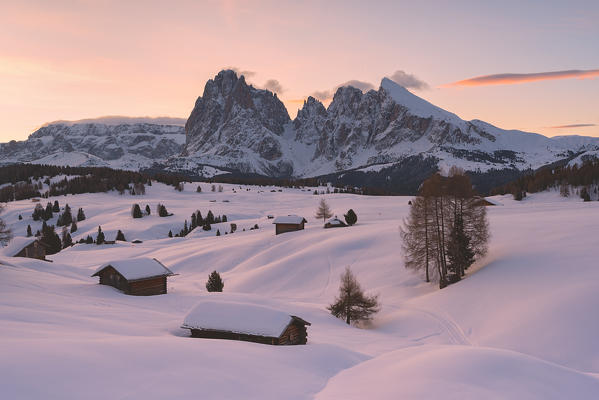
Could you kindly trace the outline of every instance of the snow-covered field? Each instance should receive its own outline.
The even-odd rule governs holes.
[[[531,195],[519,203],[502,196],[496,198],[503,206],[488,207],[492,235],[489,254],[473,266],[466,279],[441,291],[404,268],[398,228],[408,211],[408,197],[374,197],[343,194],[324,195],[339,217],[352,207],[359,217],[357,226],[325,230],[313,216],[320,196],[294,188],[271,192],[271,188],[224,185],[224,192],[210,192],[208,183],[199,194],[191,183],[182,194],[160,184],[152,185],[145,196],[94,194],[57,197],[62,207],[67,202],[74,212],[83,206],[86,215],[73,239],[95,234],[99,224],[110,241],[120,228],[128,240],[141,239],[141,244],[77,245],[51,257],[53,263],[19,258],[0,258],[0,389],[5,399],[137,399],[192,398],[215,399],[396,399],[400,398],[519,399],[599,398],[599,237],[599,203],[560,198],[555,192]],[[311,322],[307,346],[271,346],[244,342],[194,339],[181,327],[184,317],[200,299],[219,297],[235,302],[261,305],[285,311]],[[112,287],[100,286],[90,275],[104,262],[138,256],[155,257],[179,275],[169,278],[168,295],[145,297],[126,296]],[[337,293],[340,274],[349,264],[367,293],[379,293],[383,308],[368,328],[349,327],[325,310]],[[197,230],[184,238],[166,238],[169,229],[176,233],[198,208],[205,217],[209,209],[216,215],[226,214],[229,222],[214,225],[211,232]],[[35,231],[42,225],[31,220],[34,202],[22,201],[8,204],[2,216],[18,235],[24,235],[28,223]],[[268,215],[299,214],[309,220],[305,230],[276,236]],[[206,293],[205,285],[209,272],[219,271],[225,282],[223,295]],[[150,204],[153,215],[135,220],[129,216],[132,203]],[[154,215],[157,202],[164,203],[173,216],[164,218]],[[237,233],[224,235],[231,222],[238,224]],[[257,223],[260,229],[248,230]]]

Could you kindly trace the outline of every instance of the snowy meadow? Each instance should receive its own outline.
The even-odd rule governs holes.
[[[79,222],[73,241],[96,234],[99,225],[109,241],[121,230],[128,241],[105,245],[79,244],[48,257],[52,262],[0,256],[0,386],[5,399],[203,398],[208,399],[395,399],[399,398],[520,399],[599,398],[599,321],[595,314],[599,306],[599,203],[561,197],[555,192],[535,193],[516,203],[509,195],[492,198],[502,205],[487,207],[491,233],[488,254],[467,271],[466,279],[441,290],[404,266],[399,228],[408,213],[410,198],[340,194],[313,195],[313,190],[223,184],[223,192],[211,192],[207,183],[198,194],[195,184],[188,184],[182,192],[155,182],[143,196],[120,195],[116,192],[61,196],[47,200],[85,210],[86,220]],[[186,314],[205,297],[273,307],[309,321],[307,346],[274,346],[245,342],[191,338],[181,326]],[[177,275],[169,278],[167,295],[143,297],[129,296],[90,277],[99,266],[116,259],[155,257]],[[378,294],[382,308],[370,324],[361,327],[349,326],[326,311],[338,292],[340,275],[349,265],[367,294]],[[24,236],[29,224],[35,233],[42,225],[31,218],[35,203],[25,200],[8,203],[2,217],[17,236]],[[324,197],[339,218],[351,208],[359,216],[356,226],[326,230],[314,214],[320,198]],[[227,216],[227,222],[213,224],[210,232],[197,228],[185,237],[168,237],[169,230],[176,234],[195,211]],[[269,215],[273,216],[297,214],[308,220],[305,230],[277,235]],[[205,284],[209,274],[216,269],[224,280],[224,293],[207,293]],[[151,215],[132,219],[131,205],[150,206]],[[160,202],[174,215],[160,218],[155,211]],[[237,231],[230,234],[230,223],[237,224]]]

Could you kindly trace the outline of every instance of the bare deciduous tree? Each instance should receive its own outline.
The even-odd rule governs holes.
[[[318,219],[322,218],[324,223],[324,221],[328,218],[332,217],[333,214],[328,204],[324,198],[321,198],[318,208],[314,217]]]
[[[378,295],[370,296],[366,296],[363,292],[361,287],[356,278],[351,271],[350,267],[346,267],[345,271],[341,276],[341,282],[339,290],[339,295],[335,300],[327,309],[336,317],[344,319],[347,324],[354,322],[371,320],[373,314],[377,313],[380,309],[378,301]]]
[[[4,244],[11,240],[12,238],[12,233],[10,229],[2,219],[0,219],[0,244]],[[4,209],[4,205],[0,205],[0,214],[2,213]]]

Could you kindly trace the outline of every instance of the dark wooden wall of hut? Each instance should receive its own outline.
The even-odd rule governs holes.
[[[117,271],[113,267],[109,266],[100,272],[99,277],[100,278],[99,283],[105,285],[110,285],[130,295],[144,296],[166,294],[167,292],[167,276],[162,276],[129,282]]]
[[[36,241],[25,247],[20,252],[15,255],[15,257],[23,257],[39,259],[44,260],[45,258],[45,248]]]
[[[294,231],[296,231],[304,229],[304,223],[300,223],[302,224],[275,224],[276,228],[276,233],[277,235],[283,233]]]

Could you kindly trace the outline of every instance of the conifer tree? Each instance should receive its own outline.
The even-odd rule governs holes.
[[[172,230],[169,230],[168,235],[169,238],[172,238],[173,236]]]
[[[214,224],[215,222],[214,214],[213,214],[211,210],[209,210],[206,218],[206,222],[209,224]]]
[[[73,242],[72,241],[71,235],[69,233],[67,228],[65,227],[63,227],[62,234],[62,248],[64,249],[68,247],[72,246]]]
[[[151,215],[151,210],[149,205],[146,205],[145,209],[146,215],[149,215],[147,216]]]
[[[98,231],[96,239],[96,244],[99,245],[103,244],[105,241],[105,236],[101,229],[101,226],[99,226],[98,229]]]
[[[339,294],[334,303],[327,308],[331,313],[338,318],[344,319],[348,325],[353,322],[366,321],[371,319],[373,314],[377,313],[380,309],[378,299],[378,295],[370,296],[366,296],[357,280],[351,271],[350,267],[346,267],[345,271],[341,276],[341,281],[339,290]]]
[[[88,235],[86,238],[85,243],[88,244],[93,244],[94,242],[92,237],[90,236],[92,235]]]
[[[216,236],[221,236],[220,230],[218,229],[217,228]]]
[[[221,278],[219,273],[215,271],[213,271],[209,276],[206,284],[206,288],[208,292],[222,292],[224,287],[224,283]]]
[[[71,223],[70,232],[72,233],[76,232],[78,228],[76,221],[74,221]]]
[[[62,249],[62,243],[61,239],[55,231],[55,227],[52,225],[48,225],[44,223],[42,229],[41,237],[40,242],[42,242],[46,249],[46,253],[50,255],[57,253]]]
[[[52,211],[55,212],[60,212],[60,208],[58,200],[55,200],[54,205],[53,203]]]
[[[86,219],[85,212],[84,214],[83,208],[79,208],[78,210],[77,217],[77,222],[78,222],[82,221]]]
[[[48,201],[43,217],[44,221],[46,221],[52,218],[53,216],[53,211],[52,204],[49,202]]]
[[[44,208],[41,204],[37,203],[32,214],[32,217],[34,221],[39,221],[39,220],[44,218],[44,214],[45,212]]]
[[[21,214],[18,215],[18,220],[22,220],[23,218]]]
[[[204,226],[203,224],[202,228],[204,231],[209,231],[211,230],[211,226],[209,222],[205,221]]]
[[[140,206],[137,203],[133,205],[131,210],[131,214],[133,218],[141,218],[143,217]]]
[[[194,213],[192,213],[191,218],[190,229],[192,230],[196,228],[197,227],[196,214]]]
[[[116,235],[115,241],[126,241],[126,239],[124,233],[120,230],[119,229]]]
[[[30,225],[28,225],[27,228],[27,232],[26,236],[29,237],[33,236],[32,235],[32,230]]]
[[[204,223],[205,222],[199,209],[198,211],[197,209],[196,214],[196,222],[197,226],[202,226]]]
[[[200,184],[199,186],[198,184],[196,191],[197,193],[201,193],[202,191]]]
[[[348,214],[344,214],[344,218],[347,224],[351,226],[352,225],[354,225],[357,221],[357,216],[354,211],[353,209],[349,209],[347,213]]]

